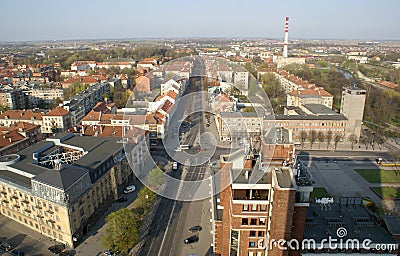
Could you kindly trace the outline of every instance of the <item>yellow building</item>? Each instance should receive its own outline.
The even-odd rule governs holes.
[[[98,219],[117,197],[127,184],[132,172],[125,157],[123,146],[117,138],[109,137],[95,137],[75,136],[71,134],[62,134],[49,138],[13,155],[9,155],[0,157],[0,210],[1,214],[59,242],[63,243],[72,248],[83,241],[85,235]]]

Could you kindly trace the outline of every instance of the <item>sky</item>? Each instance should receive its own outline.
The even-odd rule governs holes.
[[[155,38],[196,37],[244,37],[283,38],[285,17],[289,15],[289,39],[346,39],[369,40],[400,40],[400,0],[242,0],[198,0],[194,1],[186,0],[151,0],[147,1],[125,0],[43,0],[36,1],[27,0],[0,0],[1,20],[3,24],[0,27],[0,41],[66,40],[71,39]]]

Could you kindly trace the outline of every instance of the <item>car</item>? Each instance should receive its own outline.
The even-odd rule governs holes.
[[[199,241],[199,237],[196,235],[189,237],[184,240],[184,244],[190,244],[195,243]]]
[[[103,255],[106,256],[113,256],[114,254],[111,250],[107,250],[103,252]]]
[[[59,253],[59,256],[73,256],[76,254],[74,252],[70,251],[61,251],[63,252]]]
[[[188,228],[188,231],[192,233],[196,232],[200,232],[202,229],[202,227],[198,225],[195,225],[195,226]]]
[[[24,252],[23,252],[19,250],[13,250],[11,253],[11,255],[20,256],[24,256],[25,255]]]
[[[115,202],[120,203],[127,202],[127,198],[123,197],[121,197],[115,200],[117,201]]]
[[[0,247],[2,249],[8,252],[12,250],[13,250],[13,248],[10,244],[6,242],[6,243],[1,244]]]
[[[173,162],[172,168],[173,170],[177,170],[178,168],[178,163],[177,162]]]
[[[134,185],[130,185],[126,187],[123,192],[126,194],[128,194],[133,192],[137,189],[136,188]]]
[[[156,146],[157,144],[157,142],[155,141],[151,141],[150,144],[152,146]]]
[[[62,252],[65,248],[65,246],[60,244],[56,245],[54,245],[49,247],[48,250],[54,254],[58,254]]]

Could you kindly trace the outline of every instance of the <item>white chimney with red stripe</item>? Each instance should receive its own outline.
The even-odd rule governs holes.
[[[285,29],[284,44],[283,53],[283,57],[286,58],[288,57],[288,31],[289,17],[286,17]]]

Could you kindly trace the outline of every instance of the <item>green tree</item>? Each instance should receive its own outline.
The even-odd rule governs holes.
[[[129,249],[136,245],[139,239],[139,234],[140,222],[133,212],[125,208],[121,208],[121,209],[108,215],[106,218],[107,225],[105,229],[104,234],[102,238],[102,245],[106,248],[108,248],[114,251],[118,250],[126,256]]]
[[[163,184],[164,182],[164,173],[160,168],[156,167],[149,172],[147,176],[147,185],[152,188],[156,188]]]

